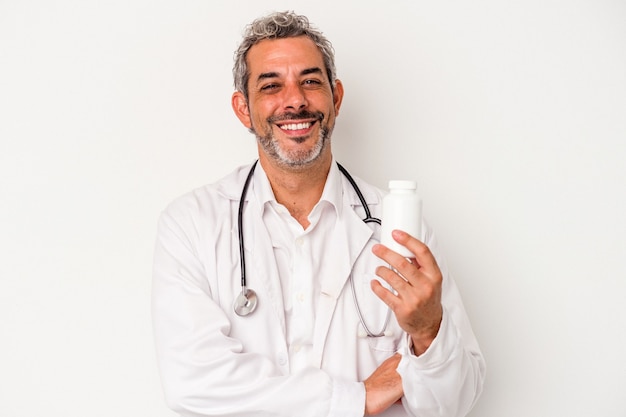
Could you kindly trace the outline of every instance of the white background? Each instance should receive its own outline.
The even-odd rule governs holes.
[[[255,141],[235,118],[230,107],[232,55],[244,25],[264,12],[291,8],[306,15],[333,40],[346,95],[334,138],[335,155],[351,172],[385,188],[388,179],[417,179],[424,202],[425,214],[440,238],[488,363],[488,380],[472,417],[561,416],[626,416],[626,84],[626,3],[618,0],[440,1],[184,1],[115,0],[111,1],[0,1],[0,416],[49,416],[172,416],[164,406],[154,358],[149,308],[152,253],[157,216],[169,201],[193,188],[214,181],[255,157]]]

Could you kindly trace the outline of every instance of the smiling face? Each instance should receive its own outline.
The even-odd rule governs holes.
[[[248,101],[240,91],[233,94],[232,105],[239,120],[257,136],[261,159],[265,158],[283,168],[303,168],[321,159],[330,160],[330,138],[343,96],[343,87],[338,79],[333,92],[323,61],[322,54],[308,37],[302,36],[291,38],[264,40],[255,45],[248,51],[247,58],[249,70]]]

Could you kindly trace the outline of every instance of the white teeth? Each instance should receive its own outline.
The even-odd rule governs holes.
[[[295,123],[293,124],[286,124],[281,126],[281,129],[286,130],[297,130],[306,129],[310,127],[312,123]]]

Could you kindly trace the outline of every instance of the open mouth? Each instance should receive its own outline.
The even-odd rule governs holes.
[[[290,123],[279,125],[279,128],[283,130],[290,131],[295,131],[309,129],[313,124],[313,122],[302,122],[298,123]]]
[[[268,119],[269,122],[274,124],[282,131],[292,135],[294,134],[301,135],[308,133],[313,126],[318,122],[324,119],[324,115],[320,112],[303,111],[299,113],[290,113],[279,116],[272,117]]]

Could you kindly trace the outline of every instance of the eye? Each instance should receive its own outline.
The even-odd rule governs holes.
[[[321,85],[321,81],[316,79],[307,79],[303,81],[303,85],[308,86],[317,86]]]
[[[277,89],[279,86],[279,85],[275,83],[271,83],[269,84],[263,85],[260,90],[266,92],[270,92]]]

